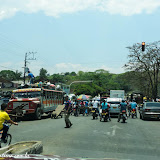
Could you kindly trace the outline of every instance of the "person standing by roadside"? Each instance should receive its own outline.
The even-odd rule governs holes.
[[[74,103],[74,108],[75,112],[74,115],[77,116],[78,116],[78,101],[76,99]]]
[[[85,112],[88,117],[89,108],[89,104],[88,99],[85,103]]]
[[[65,120],[66,126],[65,128],[69,128],[73,125],[69,119],[71,108],[71,103],[69,99],[68,100],[68,96],[66,97],[65,108],[65,118],[64,116]]]

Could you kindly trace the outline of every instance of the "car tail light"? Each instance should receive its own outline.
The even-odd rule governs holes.
[[[132,110],[135,111],[135,109]]]
[[[10,104],[9,103],[8,108],[11,108],[13,106]]]
[[[122,113],[126,113],[126,110],[122,110]]]
[[[145,112],[147,112],[151,110],[152,109],[145,109]]]

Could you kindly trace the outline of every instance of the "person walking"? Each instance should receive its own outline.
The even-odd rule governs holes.
[[[65,110],[65,115],[64,113],[65,117],[64,116],[65,120],[66,126],[65,128],[69,128],[73,125],[69,119],[71,108],[71,103],[69,99],[68,100],[68,96],[66,97]]]

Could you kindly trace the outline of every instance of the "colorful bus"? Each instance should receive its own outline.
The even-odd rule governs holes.
[[[24,114],[25,115],[29,115],[33,117],[35,119],[41,119],[41,115],[44,113],[50,114],[52,112],[58,107],[56,106],[63,104],[64,91],[61,91],[49,89],[43,87],[41,88],[29,88],[17,89],[12,91],[12,97],[8,104],[8,109],[7,111],[9,114],[18,107],[22,106],[21,107],[23,108],[21,108]]]

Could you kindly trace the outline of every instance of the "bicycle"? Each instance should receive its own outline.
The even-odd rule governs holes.
[[[4,138],[8,141],[6,143],[2,142],[1,136],[2,137],[3,130],[1,130],[0,133],[0,148],[2,148],[11,144],[12,139],[12,135],[8,133],[7,134],[6,138]],[[9,127],[10,129],[10,126],[13,124],[10,124]],[[8,129],[8,131],[9,131],[9,130]]]

